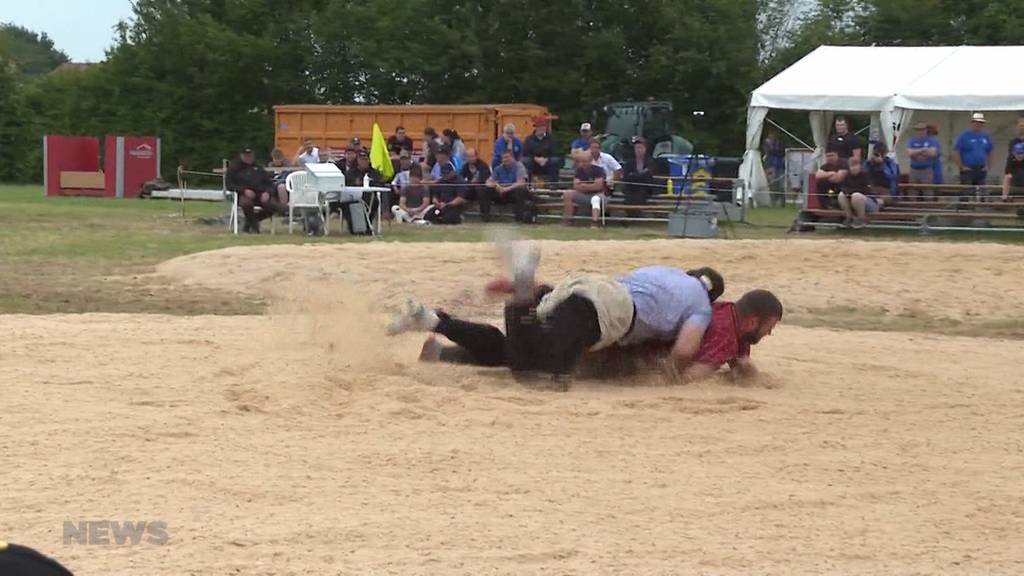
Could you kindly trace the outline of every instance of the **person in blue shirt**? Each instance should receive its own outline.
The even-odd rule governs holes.
[[[574,153],[578,151],[582,151],[584,152],[589,151],[592,138],[592,128],[590,123],[585,122],[580,125],[580,136],[571,142],[571,153]]]
[[[1008,155],[1009,156],[1013,154],[1014,147],[1018,144],[1024,144],[1024,116],[1019,116],[1016,121],[1016,136],[1010,139],[1007,151]]]
[[[990,163],[993,146],[990,136],[982,130],[986,121],[983,113],[973,113],[971,121],[971,127],[960,134],[954,144],[954,162],[958,165],[960,176],[960,184],[976,186],[985,184],[988,167]]]
[[[944,184],[944,176],[941,151],[940,147],[939,154],[935,159],[933,167],[934,171],[933,182],[935,184]],[[927,136],[934,139],[937,143],[938,141],[939,132],[937,123],[932,122],[926,125],[926,132]]]
[[[864,166],[868,174],[873,196],[877,199],[880,207],[891,205],[898,196],[899,167],[893,158],[889,156],[887,145],[883,142],[873,142],[872,151]]]
[[[519,138],[515,135],[515,125],[511,123],[507,123],[504,127],[502,133],[495,142],[493,148],[491,167],[493,168],[502,163],[501,155],[507,149],[511,150],[513,157],[516,162],[521,161],[522,157],[523,144]]]
[[[774,207],[778,203],[785,206],[785,190],[786,186],[785,165],[785,147],[776,129],[769,129],[762,143],[761,149],[763,157],[763,162],[771,193],[770,204]]]
[[[935,184],[935,163],[941,163],[941,146],[937,139],[927,134],[927,124],[920,122],[913,126],[914,135],[909,139],[907,146],[910,165],[909,183],[919,185],[930,185]],[[928,188],[909,188],[906,198],[910,200],[920,199],[935,200],[935,190]]]

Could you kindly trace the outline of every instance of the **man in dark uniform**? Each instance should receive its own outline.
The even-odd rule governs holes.
[[[623,176],[625,201],[627,205],[642,205],[647,204],[648,197],[658,192],[654,185],[653,162],[647,153],[647,142],[641,135],[633,138],[634,157],[626,162],[623,168]]]
[[[862,162],[862,143],[860,138],[855,134],[850,132],[848,123],[845,117],[841,116],[837,116],[834,122],[835,130],[828,143],[828,147],[834,149],[840,159],[849,162]]]
[[[244,232],[259,234],[259,221],[270,217],[277,212],[282,212],[282,208],[273,194],[274,188],[272,175],[255,162],[253,151],[250,147],[242,147],[239,156],[228,168],[225,177],[227,189],[236,193],[238,205],[245,217]],[[257,208],[261,209],[257,215]]]

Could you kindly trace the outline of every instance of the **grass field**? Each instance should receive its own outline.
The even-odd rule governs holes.
[[[218,313],[223,314],[258,313],[262,308],[232,295],[168,286],[148,275],[160,261],[187,254],[238,245],[362,242],[476,242],[485,238],[484,226],[470,222],[462,226],[424,228],[404,226],[387,227],[381,239],[369,239],[334,233],[327,237],[308,238],[300,233],[290,236],[282,225],[275,236],[265,229],[264,234],[231,236],[223,227],[200,224],[196,218],[222,214],[224,207],[219,203],[187,202],[183,219],[179,202],[164,200],[73,198],[46,198],[39,186],[1,185],[0,190],[0,244],[4,257],[0,264],[0,313],[109,312],[146,312],[184,314]],[[605,239],[633,240],[665,237],[664,225],[611,226],[604,230],[562,227],[551,222],[519,229],[531,238],[572,240]],[[793,217],[792,209],[752,210],[751,225],[740,224],[733,227],[735,235],[742,238],[780,237]]]
[[[275,236],[265,229],[263,235],[230,235],[223,227],[201,224],[197,218],[222,214],[224,206],[218,203],[188,202],[182,218],[180,202],[166,200],[113,199],[45,197],[40,186],[0,185],[0,244],[4,258],[0,262],[0,313],[113,312],[140,312],[182,314],[251,314],[263,311],[262,302],[244,300],[236,295],[170,284],[151,274],[159,262],[186,254],[240,245],[370,242],[477,242],[485,239],[485,227],[474,222],[452,227],[386,226],[383,237],[375,239],[337,234],[336,223],[333,236],[309,238],[300,233],[289,236],[282,225]],[[604,230],[562,227],[550,219],[539,225],[518,227],[523,235],[537,239],[572,240],[640,240],[665,238],[665,224],[624,225],[612,224]],[[796,209],[749,209],[746,222],[723,228],[722,235],[743,239],[784,238]],[[913,233],[871,231],[869,238],[938,242],[961,241],[1021,242],[1021,236],[964,234],[925,238]],[[860,318],[876,326],[874,315],[844,310],[828,310],[817,317],[827,325],[861,325]],[[896,322],[889,329],[932,329],[931,320],[909,317]],[[826,232],[808,236],[834,238],[838,234]]]

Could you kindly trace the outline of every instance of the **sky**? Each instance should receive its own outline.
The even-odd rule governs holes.
[[[119,20],[129,18],[132,13],[131,0],[0,0],[0,22],[14,23],[36,32],[45,32],[54,42],[56,48],[64,51],[73,62],[97,62],[105,59],[104,51],[113,44],[114,34],[113,27]]]

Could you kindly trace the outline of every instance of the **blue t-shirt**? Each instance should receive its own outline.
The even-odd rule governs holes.
[[[633,329],[624,341],[630,344],[647,341],[673,341],[684,324],[691,323],[706,329],[710,322],[712,310],[707,290],[699,279],[691,276],[681,269],[665,266],[651,266],[637,269],[619,278],[618,282],[627,288],[634,303],[636,316]]]
[[[989,135],[983,132],[978,132],[968,129],[961,133],[956,140],[953,148],[960,153],[962,166],[970,168],[985,168],[988,154],[993,150],[993,145]]]
[[[589,150],[591,138],[586,138],[579,137],[572,141],[571,145],[571,149],[576,149]]]
[[[929,136],[924,137],[912,137],[908,142],[908,149],[913,150],[917,150],[925,148],[934,148],[936,151],[936,156],[932,158],[912,160],[910,164],[911,168],[916,169],[932,169],[935,163],[940,161],[941,151],[941,146],[937,139]]]
[[[503,136],[499,136],[494,143],[492,158],[492,167],[499,165],[501,162],[501,155],[508,146],[508,144]],[[521,161],[522,150],[523,146],[521,140],[513,135],[511,145],[514,159],[517,161]]]

